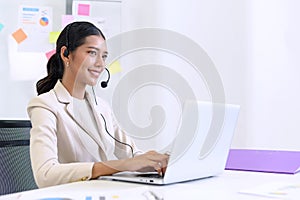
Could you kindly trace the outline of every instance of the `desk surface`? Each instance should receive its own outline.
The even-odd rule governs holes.
[[[244,190],[252,189],[258,186],[269,186],[278,183],[285,185],[289,184],[297,187],[297,194],[300,194],[300,173],[294,175],[238,171],[234,171],[226,170],[224,173],[218,176],[194,181],[163,186],[151,186],[143,184],[137,184],[121,182],[97,180],[78,182],[51,187],[23,192],[0,196],[0,200],[11,200],[16,199],[20,200],[27,199],[68,200],[66,199],[95,200],[105,200],[112,199],[116,200],[129,199],[140,199],[138,200],[156,199],[148,195],[150,190],[152,191],[164,200],[172,199],[206,199],[213,200],[217,199],[230,200],[270,200],[270,198],[258,195],[246,194],[240,192]],[[283,193],[278,196],[281,197],[285,197]]]

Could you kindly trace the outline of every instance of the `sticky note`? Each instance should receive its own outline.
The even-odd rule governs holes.
[[[119,60],[115,61],[109,65],[109,70],[111,74],[115,74],[122,71],[121,66],[119,61],[117,61]]]
[[[15,39],[18,44],[19,44],[24,41],[27,37],[27,36],[24,31],[20,28],[21,29],[19,29],[12,34],[13,38]]]
[[[0,25],[0,32],[4,27],[4,26],[1,22]]]
[[[48,60],[50,59],[50,57],[56,53],[56,52],[55,48],[54,50],[52,50],[48,52],[45,53],[47,54],[45,54]]]
[[[60,32],[50,32],[49,35],[49,43],[53,44],[54,42],[55,44],[60,34]]]
[[[90,5],[88,4],[78,4],[78,15],[80,15],[89,16],[90,14]]]
[[[63,28],[75,20],[75,17],[72,15],[62,15],[62,19],[61,23],[62,27]]]

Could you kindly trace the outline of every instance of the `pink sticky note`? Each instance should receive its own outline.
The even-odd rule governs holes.
[[[89,16],[90,14],[90,5],[88,4],[78,4],[78,15],[80,15]]]
[[[55,48],[54,50],[52,50],[48,52],[45,54],[48,60],[50,59],[50,57],[56,53],[56,52]]]
[[[75,19],[76,18],[72,15],[62,15],[62,19],[61,24],[62,22],[62,28],[63,28],[69,24],[70,23],[74,21]]]

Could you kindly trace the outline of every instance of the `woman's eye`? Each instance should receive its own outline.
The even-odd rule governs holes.
[[[89,51],[88,53],[93,56],[96,56],[97,54],[97,52],[95,51]]]
[[[103,55],[102,58],[104,61],[106,60],[108,56],[107,55]]]

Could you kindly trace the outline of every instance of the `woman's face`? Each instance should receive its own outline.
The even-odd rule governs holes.
[[[93,86],[97,84],[97,81],[100,75],[105,68],[105,61],[108,54],[106,44],[104,39],[100,36],[92,35],[85,38],[84,44],[80,46],[74,51],[70,55],[70,68],[71,72],[74,77],[75,84],[84,86],[88,85]]]

